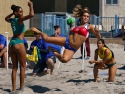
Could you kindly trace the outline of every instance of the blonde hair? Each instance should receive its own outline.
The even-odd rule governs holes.
[[[73,10],[73,12],[72,16],[76,18],[80,17],[85,13],[91,14],[90,13],[88,9],[88,7],[86,7],[83,9],[81,5],[77,5],[73,8],[72,12]],[[88,10],[83,10],[86,8]]]

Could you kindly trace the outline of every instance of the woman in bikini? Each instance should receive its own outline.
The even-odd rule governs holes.
[[[108,80],[109,82],[113,82],[116,74],[117,68],[117,66],[116,61],[114,57],[114,53],[105,45],[105,41],[103,39],[99,39],[97,42],[97,46],[99,47],[95,50],[95,53],[94,60],[89,61],[90,64],[95,64],[94,67],[93,71],[94,75],[94,81],[97,82],[98,82],[98,78],[97,80],[98,76],[98,69],[109,69],[109,75]],[[98,56],[102,59],[103,60],[98,60]]]
[[[12,5],[11,8],[13,11],[14,12],[10,14],[5,18],[5,22],[6,21],[11,24],[12,29],[13,33],[13,36],[9,44],[9,50],[11,58],[13,64],[12,73],[12,90],[11,94],[16,94],[16,75],[18,67],[18,60],[20,64],[20,89],[18,90],[23,90],[24,84],[25,71],[26,61],[26,52],[23,40],[24,38],[25,26],[23,22],[26,20],[27,20],[33,17],[34,15],[33,4],[32,2],[28,2],[28,5],[30,9],[29,14],[25,16],[23,16],[23,10],[20,6]],[[12,18],[13,14],[16,17]]]
[[[71,59],[76,51],[80,48],[83,43],[83,41],[84,43],[89,35],[89,32],[92,32],[98,39],[102,36],[99,33],[99,31],[95,30],[94,26],[90,24],[88,24],[88,22],[90,18],[90,12],[88,11],[84,11],[80,5],[76,5],[76,6],[73,10],[73,15],[75,18],[80,17],[81,19],[81,23],[80,25],[70,29],[70,31],[68,37],[64,38],[66,37],[52,37],[46,36],[48,35],[44,33],[39,31],[39,30],[33,27],[32,26],[31,31],[35,32],[36,33],[40,33],[45,41],[49,43],[52,43],[57,45],[64,46],[65,48],[64,52],[63,54],[59,54],[56,50],[55,52],[50,46],[49,48],[54,54],[62,63],[66,63],[71,60]]]

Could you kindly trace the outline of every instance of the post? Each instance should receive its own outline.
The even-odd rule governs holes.
[[[61,52],[60,52],[62,55],[65,49],[63,46],[61,49]],[[57,67],[59,70],[59,68],[61,64],[60,60],[59,63]]]
[[[52,33],[50,34],[54,34],[54,28],[53,28],[55,24],[55,22],[56,16],[54,15],[52,15],[51,22],[51,27],[50,25],[52,32],[51,30]]]
[[[114,34],[113,31],[113,26],[111,26],[111,28],[112,38],[115,36],[112,34]]]
[[[7,69],[8,71],[8,34],[10,33],[6,32],[5,31],[6,37],[6,41],[7,53],[7,62],[6,60],[7,66],[6,65]]]
[[[40,19],[40,28],[43,32],[44,30],[44,14],[41,14]]]
[[[84,69],[84,54],[85,42],[83,44],[83,48],[82,59],[82,70],[81,71],[85,70]]]
[[[115,15],[115,35],[117,33],[118,25],[118,17],[119,16]]]

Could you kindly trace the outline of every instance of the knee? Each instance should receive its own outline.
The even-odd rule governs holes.
[[[98,64],[95,64],[94,66],[94,70],[98,70],[99,66],[98,68]]]
[[[5,59],[7,56],[6,57],[7,53],[8,52],[4,52],[3,56],[4,56]]]
[[[14,66],[12,67],[12,71],[17,71],[18,68]]]
[[[51,64],[52,66],[54,63],[54,61],[50,58],[48,58],[46,62],[48,66],[49,65]]]
[[[63,57],[61,62],[64,63],[68,63],[68,61],[69,61],[67,57]]]

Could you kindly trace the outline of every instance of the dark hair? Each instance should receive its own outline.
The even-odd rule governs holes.
[[[102,39],[100,39],[96,42],[101,41],[102,43],[103,45],[104,43],[104,47],[108,48],[108,49],[112,52],[112,56],[114,59],[114,54],[112,50],[109,49],[105,44],[105,41]]]
[[[54,29],[56,30],[61,27],[57,25],[53,27],[55,28]]]
[[[13,12],[17,12],[21,7],[20,6],[12,5],[11,8],[13,11]]]

